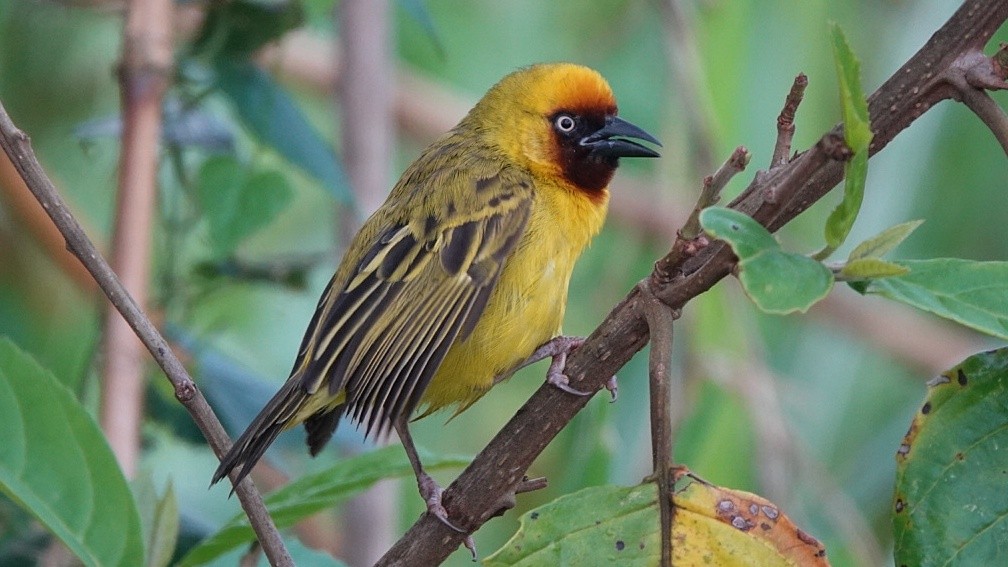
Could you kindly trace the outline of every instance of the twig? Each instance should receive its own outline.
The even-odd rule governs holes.
[[[956,88],[963,103],[979,117],[992,132],[1004,151],[1008,155],[1008,114],[987,94],[986,90],[1008,90],[1008,84],[1003,76],[999,76],[998,70],[1004,73],[1004,69],[992,59],[976,51],[962,55],[962,67],[954,67],[949,70],[949,81]]]
[[[673,342],[673,323],[679,316],[679,311],[674,311],[654,297],[650,290],[649,279],[644,279],[638,284],[644,304],[641,308],[646,318],[651,340],[651,348],[649,362],[649,388],[653,475],[657,485],[660,516],[661,566],[671,567],[673,550],[671,536],[675,510],[673,504],[673,492],[671,403],[681,406],[683,387],[680,379],[672,379],[669,375]]]
[[[513,490],[537,455],[587,402],[587,397],[567,395],[552,386],[540,388],[445,492],[442,500],[451,518],[466,531],[474,531],[498,510],[501,497]],[[1002,0],[968,2],[895,74],[869,99],[874,137],[869,153],[876,153],[932,105],[951,96],[951,89],[931,88],[933,73],[948,67],[957,54],[983,46],[1008,16],[1008,4]],[[640,291],[636,288],[612,310],[605,320],[568,359],[566,370],[573,388],[595,392],[648,341],[647,323],[642,312]],[[733,205],[746,213],[757,212],[771,231],[779,228],[832,189],[842,177],[842,167],[821,148],[811,150],[764,176],[771,178],[780,195],[792,194],[794,198],[779,198],[776,203],[766,204],[768,183],[761,175]],[[734,257],[726,246],[714,243],[684,261],[682,275],[663,287],[651,289],[657,298],[670,306],[679,307],[727,275],[734,264]],[[379,565],[438,564],[460,545],[465,535],[454,532],[426,514],[379,560]],[[832,132],[840,134],[839,125]]]
[[[788,160],[791,149],[791,145],[795,129],[794,121],[797,109],[803,98],[805,89],[808,84],[808,77],[803,73],[799,73],[795,78],[791,88],[786,98],[784,106],[777,120],[778,136],[776,140],[770,164],[770,168],[782,165]]]
[[[746,168],[752,156],[744,146],[739,146],[714,174],[704,179],[700,195],[690,215],[680,230],[676,232],[676,237],[670,252],[656,263],[651,277],[655,285],[663,286],[667,285],[680,275],[683,262],[688,258],[696,254],[710,243],[703,234],[699,219],[701,211],[719,201],[721,192],[733,176]]]
[[[702,210],[717,203],[720,199],[720,194],[734,176],[745,170],[751,160],[751,153],[743,146],[739,146],[714,174],[705,178],[703,184],[699,198],[691,214],[678,233],[678,237],[684,240],[692,240],[700,236],[702,231],[699,221],[699,216]]]
[[[388,0],[349,0],[339,4],[340,43],[343,56],[339,61],[341,68],[337,93],[341,119],[342,157],[360,215],[349,224],[349,237],[353,236],[359,226],[361,219],[369,215],[381,205],[390,188],[389,168],[393,153],[394,133],[393,94],[395,90],[395,75],[392,63],[390,8]]]
[[[111,302],[136,333],[173,385],[176,397],[188,411],[218,457],[230,446],[230,440],[203,396],[165,340],[124,287],[103,257],[98,252],[71,213],[37,160],[27,135],[14,125],[2,103],[0,103],[0,144],[30,190],[65,238],[68,249],[82,262]],[[266,510],[261,497],[250,480],[239,484],[235,491],[271,563],[275,565],[292,566],[293,562],[283,545],[281,538]]]

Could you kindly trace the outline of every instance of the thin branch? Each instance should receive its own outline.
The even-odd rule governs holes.
[[[498,510],[501,497],[513,490],[535,458],[576,413],[589,401],[585,396],[571,396],[551,386],[540,388],[504,427],[445,492],[442,499],[451,519],[468,532],[476,530]],[[932,105],[951,96],[953,91],[933,82],[933,74],[948,67],[958,54],[982,47],[1008,16],[1008,3],[1001,0],[968,2],[895,74],[869,99],[874,137],[870,152],[876,153]],[[758,216],[772,230],[778,229],[832,189],[842,178],[842,165],[830,157],[826,142],[841,131],[839,125],[812,149],[756,180],[734,203],[735,208]],[[597,392],[649,339],[640,291],[635,288],[619,303],[579,349],[568,359],[566,370],[573,388]],[[464,537],[428,515],[422,516],[380,561],[378,565],[439,564],[460,545]],[[682,276],[653,291],[657,298],[676,309],[726,276],[734,264],[734,257],[725,245],[712,244],[684,262]],[[777,196],[773,203],[766,200],[767,195]]]
[[[173,385],[176,397],[188,411],[218,457],[222,455],[231,444],[226,433],[203,396],[163,337],[127,291],[109,265],[99,253],[71,213],[39,163],[30,145],[28,136],[14,125],[2,103],[0,103],[0,144],[30,190],[65,238],[67,247],[85,266],[111,302],[136,333]],[[235,491],[272,564],[290,567],[293,563],[257,491],[251,481],[244,481],[238,485]]]
[[[803,73],[799,73],[795,78],[791,88],[785,100],[784,106],[777,120],[778,135],[773,152],[770,164],[771,168],[782,165],[787,162],[790,154],[792,141],[795,130],[794,121],[797,109],[803,98],[805,89],[808,84],[808,77]]]
[[[687,220],[679,231],[677,237],[687,241],[695,239],[703,233],[699,221],[699,216],[702,210],[717,203],[720,199],[720,194],[734,176],[741,172],[748,166],[751,155],[744,146],[739,146],[714,174],[705,178],[698,200]]]
[[[670,378],[670,370],[673,341],[673,323],[679,316],[679,312],[675,312],[656,298],[650,291],[649,279],[644,279],[638,285],[644,301],[642,308],[645,314],[651,339],[651,348],[649,362],[649,387],[653,477],[657,485],[660,523],[661,559],[660,566],[671,567],[673,551],[671,535],[675,511],[673,506],[674,486],[672,463],[672,426],[671,403],[681,404],[683,389],[681,379]]]
[[[364,218],[368,216],[382,204],[391,186],[390,169],[394,144],[394,132],[393,95],[395,88],[391,34],[390,6],[388,0],[347,0],[339,4],[340,42],[342,56],[339,61],[341,68],[337,92],[341,120],[342,158],[354,194],[358,217],[346,224],[344,243],[348,243]]]
[[[992,132],[1004,151],[1008,156],[1008,115],[988,94],[985,90],[1008,90],[1008,83],[1002,75],[1006,70],[992,58],[987,57],[981,53],[972,52],[962,55],[963,66],[950,69],[949,80],[955,86],[963,103],[979,117]]]

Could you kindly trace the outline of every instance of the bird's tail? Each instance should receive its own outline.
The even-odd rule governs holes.
[[[291,421],[305,403],[309,396],[302,386],[300,380],[292,378],[288,380],[261,411],[222,459],[211,480],[211,485],[216,483],[226,476],[236,467],[240,467],[237,475],[233,480],[233,486],[237,486],[251,470],[271,444],[282,431],[296,424]]]

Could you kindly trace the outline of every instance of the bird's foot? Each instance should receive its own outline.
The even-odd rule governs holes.
[[[579,337],[571,337],[561,336],[555,338],[538,348],[528,360],[538,360],[548,357],[552,358],[547,374],[547,382],[565,392],[580,396],[590,396],[593,392],[587,392],[569,386],[569,377],[564,373],[568,354],[582,345],[586,339]]]
[[[569,379],[567,375],[563,373],[562,369],[564,365],[566,356],[556,356],[547,374],[547,382],[561,390],[568,393],[579,396],[589,396],[593,393],[574,388],[569,385]],[[553,369],[556,365],[561,369]]]
[[[443,490],[439,484],[431,477],[428,474],[424,473],[417,478],[419,491],[421,496],[426,504],[428,513],[456,532],[466,534],[467,532],[454,524],[448,519],[448,514],[442,503],[442,496]],[[474,541],[471,535],[467,534],[463,543],[472,555],[473,561],[477,559],[477,554]]]

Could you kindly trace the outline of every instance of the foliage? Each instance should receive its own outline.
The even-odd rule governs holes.
[[[911,424],[897,455],[896,489],[893,499],[893,514],[896,563],[900,565],[980,564],[999,561],[1003,543],[1008,535],[1008,499],[1003,488],[1008,468],[1008,456],[1003,449],[1008,441],[1008,406],[1004,394],[1008,389],[1008,349],[1003,348],[972,356],[929,383],[927,397]]]
[[[845,294],[871,307],[883,301],[856,296],[834,281],[929,312],[1002,340],[1008,337],[1004,284],[1008,244],[1003,229],[1004,156],[978,121],[959,106],[943,103],[867,165],[867,117],[862,96],[895,70],[956,6],[814,0],[798,6],[745,0],[691,4],[698,102],[689,105],[683,78],[660,56],[670,44],[658,3],[576,1],[507,3],[402,0],[395,9],[398,66],[472,98],[506,72],[534,61],[570,59],[596,67],[613,83],[623,115],[659,135],[668,150],[659,164],[625,164],[612,191],[652,210],[651,196],[621,183],[628,177],[661,179],[661,198],[689,206],[706,171],[696,165],[697,136],[706,137],[717,160],[742,143],[764,164],[773,149],[773,122],[792,76],[804,70],[811,81],[796,121],[795,150],[806,148],[842,118],[852,156],[840,205],[818,204],[774,237],[749,218],[714,208],[703,213],[711,235],[728,240],[739,257],[742,289],[762,310],[753,310],[730,281],[690,304],[678,326],[673,372],[685,377],[683,422],[676,443],[677,459],[714,484],[765,494],[788,504],[787,516],[824,542],[833,565],[877,564],[891,546],[914,564],[926,540],[939,547],[951,537],[936,498],[962,498],[948,482],[901,516],[892,510],[893,477],[905,497],[940,464],[970,474],[997,457],[978,444],[963,462],[947,458],[971,442],[952,437],[998,419],[999,354],[978,355],[961,364],[970,385],[931,387],[929,401],[944,408],[922,419],[919,401],[933,366],[887,345],[813,303]],[[302,331],[331,272],[335,210],[351,198],[339,161],[330,93],[316,92],[251,57],[258,48],[299,27],[328,38],[333,1],[241,0],[211,5],[208,19],[178,54],[178,77],[165,108],[166,130],[152,306],[193,359],[197,379],[215,408],[225,407],[230,429],[245,424],[290,367]],[[232,522],[239,511],[224,489],[206,492],[214,461],[158,374],[151,372],[142,475],[130,492],[89,416],[97,389],[90,371],[99,329],[96,303],[56,270],[6,192],[0,199],[0,331],[4,338],[0,385],[5,427],[45,437],[45,442],[1,443],[0,564],[31,564],[49,543],[34,517],[85,561],[99,548],[113,556],[91,562],[160,565],[239,532]],[[122,20],[114,14],[44,3],[0,2],[0,99],[27,133],[73,207],[100,243],[110,231],[118,131],[115,68]],[[621,369],[620,401],[612,405],[594,399],[529,471],[550,478],[547,490],[518,496],[518,508],[480,529],[475,538],[491,564],[511,564],[505,545],[511,538],[533,539],[531,515],[574,505],[579,514],[610,500],[650,502],[648,435],[645,356]],[[668,234],[613,207],[613,221],[582,260],[572,283],[565,332],[585,335],[668,248]],[[289,490],[314,490],[315,499],[286,498],[284,525],[333,505],[375,478],[409,474],[398,448],[345,460],[331,452],[309,462],[295,433],[266,456],[296,481]],[[542,380],[541,366],[521,373],[447,425],[437,416],[414,423],[413,434],[435,461],[459,464],[452,454],[477,452]],[[94,519],[114,527],[100,530],[61,518],[81,511],[78,504],[51,506],[64,492],[116,510]],[[397,528],[400,533],[423,509],[410,480],[404,482]],[[893,458],[912,415],[918,438],[897,469]],[[559,523],[544,549],[594,532]],[[429,140],[413,137],[401,145],[396,172]],[[286,540],[304,565],[324,562],[289,534]],[[342,452],[359,450],[359,433],[340,431],[336,442]],[[891,325],[886,332],[914,339],[931,331]],[[980,350],[987,339],[938,327]],[[937,462],[924,457],[928,435],[942,451]],[[827,248],[811,257],[792,251],[815,247],[825,233]],[[11,467],[18,446],[32,459]],[[217,557],[215,564],[235,564],[233,554]],[[698,115],[706,131],[685,127]],[[222,549],[248,540],[244,530]],[[744,173],[728,189],[726,198],[739,190]],[[974,537],[977,558],[988,548]],[[811,316],[774,315],[809,309]],[[449,563],[471,564],[460,552]]]
[[[70,392],[35,361],[7,339],[0,339],[0,413],[5,417],[0,423],[0,436],[5,440],[0,446],[0,489],[52,531],[87,566],[116,565],[130,566],[143,564],[144,544],[141,539],[139,515],[128,486],[100,429]]]

